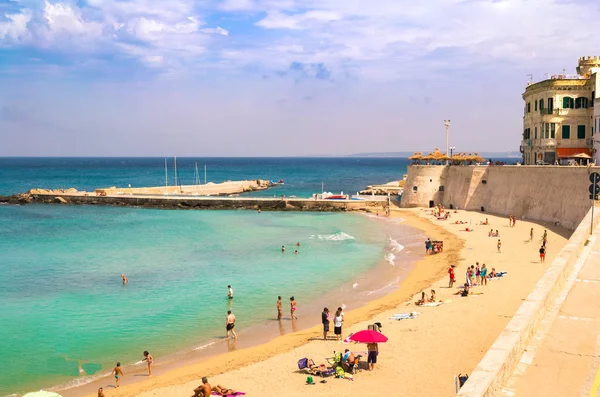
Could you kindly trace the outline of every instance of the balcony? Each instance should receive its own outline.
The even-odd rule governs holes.
[[[533,146],[538,147],[548,148],[552,148],[556,147],[556,139],[555,139],[549,138],[551,139],[538,139],[533,141]]]
[[[531,141],[530,139],[526,139],[521,141],[521,147],[526,148],[526,147],[530,147],[532,146]]]

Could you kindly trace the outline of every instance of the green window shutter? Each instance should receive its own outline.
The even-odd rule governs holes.
[[[586,131],[586,126],[584,125],[578,125],[577,130],[577,139],[585,139]]]
[[[562,139],[570,139],[570,125],[563,125],[562,128]]]

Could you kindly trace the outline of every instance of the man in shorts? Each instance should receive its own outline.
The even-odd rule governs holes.
[[[329,331],[329,322],[330,324],[329,315],[329,311],[327,307],[326,306],[323,310],[322,315],[323,333],[323,337],[325,341],[327,338],[327,334]]]
[[[233,315],[230,309],[228,313],[226,320],[226,326],[227,336],[225,337],[229,338],[231,332],[231,334],[236,340],[237,336],[235,332],[234,329],[236,318],[234,314]]]
[[[546,249],[544,245],[542,245],[539,250],[540,258],[540,262],[545,262],[545,259]]]
[[[368,360],[369,370],[373,370],[375,365],[377,361],[378,351],[378,344],[376,343],[369,343],[368,345],[367,343],[368,356]]]
[[[203,384],[194,389],[194,393],[195,393],[193,397],[207,397],[211,396],[212,390],[212,389],[206,377],[203,377],[202,380]]]

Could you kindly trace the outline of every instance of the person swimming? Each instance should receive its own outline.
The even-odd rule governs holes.
[[[127,284],[128,282],[128,281],[127,277],[123,274],[121,274],[123,284]]]
[[[285,252],[285,246],[282,245],[281,251],[284,252]]]

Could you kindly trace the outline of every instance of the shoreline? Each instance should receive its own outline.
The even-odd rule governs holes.
[[[301,346],[322,335],[321,326],[316,324],[319,316],[307,311],[313,321],[309,320],[310,325],[305,328],[241,349],[207,357],[199,357],[172,365],[164,364],[165,373],[156,376],[157,368],[154,369],[155,376],[149,379],[145,377],[129,385],[124,384],[117,390],[105,387],[112,381],[105,377],[80,386],[63,389],[52,388],[66,397],[82,395],[82,392],[94,395],[97,387],[103,386],[108,396],[133,396],[147,390],[182,383],[198,378],[198,371],[204,371],[209,377],[240,368]],[[368,300],[355,309],[345,311],[347,320],[344,326],[348,327],[372,317],[373,313],[397,305],[413,295],[415,289],[429,284],[443,273],[446,260],[451,260],[452,255],[456,260],[459,249],[450,249],[441,254],[412,261],[411,267],[407,275],[400,282],[399,288],[395,289],[390,293]],[[400,224],[423,232],[430,228],[431,224],[413,213],[402,211],[401,223],[392,219],[397,217],[374,219],[375,222],[390,222],[385,226],[393,228]],[[447,242],[454,237],[441,229],[427,232],[432,239],[443,237]],[[132,377],[145,373],[145,366],[139,366],[126,373]],[[433,259],[440,264],[433,267],[418,266],[429,259]],[[287,319],[282,321],[288,329],[291,322]],[[362,216],[374,217],[362,212]],[[456,248],[461,246],[458,238]],[[284,308],[284,319],[288,316]],[[417,248],[421,248],[420,241]],[[202,358],[204,362],[197,362]],[[176,372],[175,379],[171,379]]]
[[[347,307],[347,311],[352,311],[395,290],[412,270],[422,256],[419,251],[424,240],[421,230],[405,224],[402,220],[375,216],[367,213],[355,213],[351,215],[367,218],[380,230],[385,241],[381,256],[373,266],[366,271],[361,271],[329,292],[320,293],[301,303],[300,319],[291,322],[285,304],[282,322],[278,322],[275,318],[266,318],[261,322],[243,326],[240,337],[235,344],[223,338],[209,338],[159,356],[159,365],[154,367],[155,376],[225,354],[235,351],[263,345],[278,337],[304,331],[315,326],[317,318],[312,314],[320,311],[322,307],[338,302]],[[84,392],[91,392],[101,386],[105,387],[111,380],[106,369],[86,378],[76,377],[67,382],[56,384],[48,389],[62,393],[63,397],[79,396]],[[124,365],[125,374],[136,374],[146,369],[138,362],[130,362]],[[394,266],[390,265],[389,255],[396,256]],[[128,378],[125,378],[122,387],[126,386]],[[397,244],[402,245],[399,251]]]
[[[398,290],[355,310],[346,313],[343,336],[359,330],[376,321],[382,322],[384,334],[390,338],[389,343],[380,346],[381,355],[375,371],[363,371],[355,376],[355,383],[332,379],[329,384],[313,386],[319,389],[319,395],[333,397],[342,394],[389,394],[390,379],[399,379],[393,384],[399,395],[422,395],[427,384],[427,395],[454,395],[454,375],[472,371],[517,310],[549,266],[536,260],[538,239],[543,228],[548,229],[548,242],[547,263],[551,262],[565,244],[570,233],[566,230],[551,228],[548,224],[519,221],[515,228],[509,228],[504,217],[476,212],[457,211],[450,223],[436,220],[423,209],[393,211],[394,216],[401,216],[409,222],[423,226],[431,238],[444,240],[445,253],[427,257],[418,263]],[[266,344],[226,355],[192,366],[110,392],[107,396],[174,397],[189,395],[191,390],[199,384],[200,377],[208,376],[211,383],[225,385],[251,394],[270,396],[284,384],[288,397],[306,395],[306,373],[297,370],[296,361],[302,357],[309,357],[322,362],[332,351],[347,348],[359,349],[365,345],[345,345],[333,340],[322,341],[320,325],[307,330],[276,339]],[[499,280],[491,280],[487,286],[474,287],[482,294],[463,298],[452,296],[456,290],[447,288],[446,264],[457,263],[457,284],[463,280],[466,266],[483,259],[491,267],[508,272],[509,276]],[[448,303],[438,307],[417,307],[412,303],[419,292],[434,287],[438,292],[438,298]],[[503,245],[502,253],[496,252],[495,240],[487,236],[488,228],[477,224],[488,217],[493,228],[501,230]],[[423,312],[416,320],[398,321],[389,319],[394,313],[416,311]],[[454,220],[472,221],[475,226],[475,233],[464,233],[464,226],[452,224]],[[525,239],[531,226],[536,229],[536,240],[532,243]],[[354,351],[363,354],[363,350]]]

